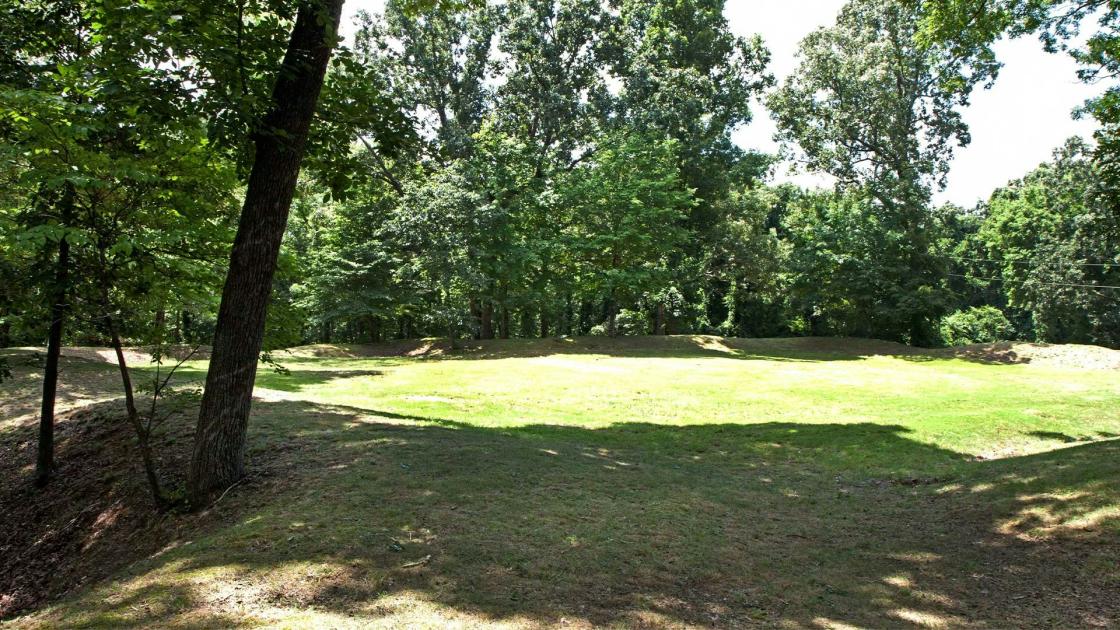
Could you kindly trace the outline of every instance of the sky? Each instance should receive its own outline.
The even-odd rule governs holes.
[[[1091,120],[1073,121],[1071,112],[1101,88],[1078,82],[1075,64],[1064,54],[1047,54],[1035,38],[998,42],[995,52],[1004,65],[993,89],[976,91],[963,115],[973,137],[970,146],[957,150],[945,190],[935,193],[935,202],[951,202],[968,207],[987,197],[993,190],[1024,174],[1050,158],[1052,151],[1072,135],[1090,136],[1095,126]],[[832,24],[845,0],[727,0],[725,11],[732,32],[745,36],[761,34],[772,55],[770,71],[781,81],[797,67],[796,50],[801,38],[817,28]],[[744,148],[775,152],[778,147],[773,138],[776,129],[764,108],[755,103],[753,122],[736,132],[733,139]],[[790,164],[779,166],[775,180],[796,182],[805,185],[828,185],[828,178],[817,174],[790,171]],[[342,28],[344,34],[351,33],[353,16],[360,10],[380,12],[384,0],[348,0]]]
[[[972,143],[956,153],[945,190],[935,194],[935,202],[951,202],[968,207],[989,196],[993,190],[1023,175],[1050,158],[1052,151],[1073,135],[1090,136],[1095,128],[1091,120],[1076,121],[1071,118],[1072,111],[1092,95],[1099,93],[1101,87],[1082,84],[1076,77],[1077,65],[1064,54],[1047,54],[1035,38],[999,42],[996,47],[997,56],[1004,64],[994,88],[974,92],[970,105],[964,112],[965,122],[969,125]],[[725,11],[731,30],[740,35],[760,33],[772,53],[771,70],[780,81],[797,68],[796,51],[801,38],[817,28],[832,24],[845,0],[727,0]],[[753,123],[735,133],[735,141],[744,147],[776,152],[775,126],[763,108],[755,106]],[[775,179],[810,185],[827,185],[827,178],[802,173],[790,176],[788,166],[779,168]]]

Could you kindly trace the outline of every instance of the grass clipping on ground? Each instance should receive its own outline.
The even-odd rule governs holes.
[[[70,357],[64,365],[58,484],[39,497],[23,485],[32,459],[36,372],[23,352],[11,352],[17,379],[7,384],[0,430],[3,537],[0,599],[21,616],[11,626],[310,627],[636,626],[659,627],[1078,627],[1120,624],[1120,441],[1120,387],[1115,371],[1041,357],[1016,346],[921,352],[893,344],[856,340],[738,340],[710,337],[473,342],[455,353],[437,341],[376,346],[319,346],[277,355],[290,374],[261,373],[250,432],[249,479],[208,512],[189,516],[152,514],[132,462],[110,368],[95,357]],[[172,483],[183,470],[195,410],[186,402],[159,433],[160,467]],[[200,380],[206,363],[194,362],[180,376],[184,384]]]

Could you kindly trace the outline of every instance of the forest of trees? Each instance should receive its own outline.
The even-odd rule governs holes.
[[[0,22],[0,346],[47,345],[48,390],[59,344],[107,345],[214,344],[193,475],[202,493],[241,475],[205,458],[239,462],[253,376],[260,352],[309,342],[363,342],[417,337],[476,338],[707,333],[735,336],[837,335],[879,338],[926,346],[1014,339],[1120,346],[1119,93],[1106,89],[1084,108],[1102,129],[1094,140],[1071,139],[1043,164],[971,208],[933,205],[957,149],[970,141],[962,116],[973,92],[999,80],[991,45],[1003,35],[1038,36],[1051,51],[1073,53],[1087,82],[1111,76],[1117,68],[1114,4],[1002,0],[976,21],[975,0],[851,0],[834,23],[803,40],[795,73],[780,83],[770,75],[764,37],[740,38],[729,31],[722,0],[518,0],[454,3],[389,0],[383,15],[362,15],[354,39],[332,51],[342,0],[213,0],[194,2],[8,1]],[[760,115],[774,118],[786,153],[776,157],[736,145],[731,134]],[[835,178],[835,188],[813,190],[770,182],[783,157]],[[1098,29],[1082,47],[1070,45],[1078,23]]]

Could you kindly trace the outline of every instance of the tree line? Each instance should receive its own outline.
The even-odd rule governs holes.
[[[876,337],[924,346],[1011,339],[1120,345],[1120,231],[1116,207],[1117,93],[1109,88],[1083,108],[1101,124],[1093,143],[1072,139],[1048,161],[973,208],[932,205],[957,148],[970,142],[962,114],[973,91],[996,82],[1000,65],[991,48],[1001,36],[1038,35],[1046,48],[1074,55],[1087,81],[1106,77],[1116,63],[1116,10],[1104,1],[851,0],[832,25],[813,32],[801,43],[797,70],[779,85],[769,73],[764,39],[731,33],[721,0],[529,0],[454,2],[389,0],[382,15],[361,15],[351,42],[338,45],[342,0],[214,0],[199,2],[12,1],[0,17],[0,178],[0,345],[46,345],[37,479],[49,481],[59,350],[64,342],[116,347],[131,422],[143,446],[151,432],[135,402],[122,346],[212,345],[186,494],[195,507],[241,478],[253,380],[260,359],[273,349],[310,342],[359,342],[430,336],[448,339],[697,333],[743,336],[834,335]],[[736,145],[732,134],[759,114],[774,118],[784,150],[778,157]],[[816,190],[769,183],[781,157],[834,177],[835,188]],[[1071,36],[1090,16],[1098,31],[1083,45]],[[155,497],[170,501],[148,465]]]
[[[961,115],[974,88],[992,84],[1000,67],[987,45],[973,41],[965,52],[929,42],[932,4],[852,1],[833,27],[814,32],[800,45],[800,66],[784,84],[772,87],[761,44],[731,36],[718,2],[647,13],[648,3],[624,4],[617,16],[591,2],[520,43],[524,17],[488,6],[418,24],[390,3],[382,19],[365,18],[356,40],[364,65],[382,67],[394,99],[421,128],[416,150],[392,161],[361,152],[371,174],[340,199],[309,182],[285,240],[290,263],[273,296],[295,323],[287,342],[365,342],[419,336],[494,338],[600,334],[714,333],[738,336],[831,335],[878,337],[926,346],[1007,338],[1116,345],[1117,290],[1112,289],[1117,252],[1107,180],[1097,149],[1076,139],[1056,150],[1054,159],[974,208],[933,207],[930,196],[944,183],[955,148],[970,141]],[[735,126],[750,123],[753,98],[762,98],[793,158],[839,182],[831,191],[767,184],[777,157],[738,148],[730,139]],[[571,19],[569,48],[543,46],[565,27]],[[530,91],[548,76],[547,90]]]

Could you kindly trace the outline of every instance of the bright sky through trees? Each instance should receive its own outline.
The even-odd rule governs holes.
[[[965,116],[973,137],[971,146],[957,152],[946,190],[935,195],[935,202],[953,202],[967,207],[988,196],[995,188],[1027,172],[1048,158],[1071,135],[1091,136],[1095,122],[1073,120],[1070,113],[1087,98],[1099,92],[1099,87],[1078,82],[1075,63],[1064,55],[1046,54],[1034,38],[1000,42],[995,48],[1005,65],[996,86],[991,91],[977,91]],[[761,33],[772,54],[771,70],[781,81],[796,67],[795,54],[798,42],[814,28],[832,24],[844,0],[728,0],[725,10],[732,32],[742,35]],[[754,106],[755,120],[734,136],[741,146],[773,151],[778,147],[771,139],[776,129],[762,105]],[[344,34],[352,34],[354,15],[359,11],[381,12],[384,0],[347,0],[343,22]],[[807,185],[828,183],[824,176],[788,173],[788,168],[781,167],[776,179]]]
[[[1092,120],[1076,121],[1071,118],[1071,111],[1099,91],[1099,87],[1080,83],[1076,76],[1076,65],[1066,55],[1045,53],[1035,38],[1000,42],[995,48],[1004,66],[994,89],[974,92],[971,106],[963,114],[973,136],[970,146],[957,152],[946,190],[934,195],[937,202],[949,201],[968,206],[989,195],[993,190],[1050,158],[1051,152],[1072,135],[1090,136],[1095,126]],[[771,70],[781,81],[796,67],[795,53],[800,40],[813,29],[833,23],[844,0],[729,0],[726,10],[732,31],[740,34],[755,32],[762,34],[772,54]],[[737,133],[736,139],[741,145],[773,150],[774,123],[762,112],[756,112],[755,123]],[[777,178],[807,185],[828,181],[822,177],[800,174],[791,177],[783,168]]]

